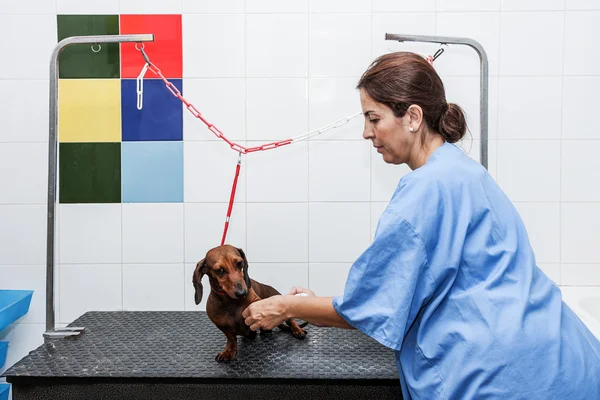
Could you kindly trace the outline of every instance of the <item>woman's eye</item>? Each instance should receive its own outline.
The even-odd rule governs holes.
[[[375,124],[380,120],[378,119],[370,119],[370,122],[374,124]]]

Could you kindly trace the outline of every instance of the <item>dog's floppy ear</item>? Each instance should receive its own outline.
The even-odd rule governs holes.
[[[240,255],[243,259],[244,264],[243,268],[244,278],[246,285],[249,291],[251,284],[250,278],[248,274],[248,262],[246,256],[244,252],[241,248],[237,248],[238,251]]]
[[[195,270],[193,274],[192,280],[195,290],[195,305],[199,305],[202,299],[203,293],[203,288],[201,280],[206,272],[206,268],[205,259],[201,259],[196,265]]]

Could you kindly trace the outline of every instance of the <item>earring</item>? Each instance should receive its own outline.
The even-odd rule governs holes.
[[[410,127],[409,130],[411,132],[415,131],[414,130],[413,127]]]

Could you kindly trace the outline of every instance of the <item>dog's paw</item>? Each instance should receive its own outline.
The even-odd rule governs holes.
[[[231,361],[234,359],[235,359],[236,354],[228,351],[224,351],[219,353],[218,354],[215,358],[216,361],[222,362]]]
[[[307,334],[306,330],[302,329],[298,330],[300,331],[295,330],[292,332],[292,336],[295,338],[299,339],[303,339],[305,338]]]

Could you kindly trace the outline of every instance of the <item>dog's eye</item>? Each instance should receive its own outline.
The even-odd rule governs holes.
[[[225,271],[223,271],[225,270],[221,268],[215,271],[217,275],[221,276],[222,275],[223,275]]]
[[[243,260],[242,262],[241,260],[237,262],[236,265],[238,269],[242,269],[243,267]]]

